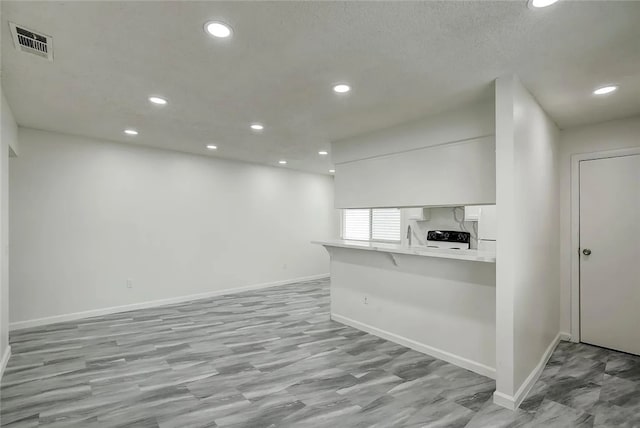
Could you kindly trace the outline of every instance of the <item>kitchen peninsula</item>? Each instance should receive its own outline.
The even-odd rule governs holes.
[[[406,210],[428,207],[432,215],[428,229],[424,218],[416,223],[407,217],[401,220],[401,236],[416,237],[415,243],[393,236],[394,244],[380,243],[371,236],[365,241],[332,240],[316,243],[324,246],[330,256],[331,292],[331,319],[490,377],[496,377],[496,266],[495,246],[483,246],[483,251],[469,249],[431,248],[425,242],[427,230],[466,230],[456,222],[444,221],[444,216],[461,219],[462,212],[447,211],[458,207],[496,205],[496,180],[495,107],[490,99],[422,119],[333,142],[331,154],[335,167],[335,208],[344,210],[355,209],[367,210],[400,207]]]
[[[456,250],[359,241],[335,240],[314,243],[324,246],[330,254],[331,284],[331,316],[333,320],[346,324],[490,377],[495,377],[496,328],[495,323],[496,281],[495,254],[473,250]]]

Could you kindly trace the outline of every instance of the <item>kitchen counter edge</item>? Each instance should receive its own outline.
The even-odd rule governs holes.
[[[496,257],[495,253],[487,252],[483,252],[476,250],[461,250],[437,248],[432,248],[421,246],[415,246],[409,247],[397,244],[378,242],[343,240],[331,240],[327,241],[313,241],[310,243],[331,247],[371,251],[418,256],[470,261],[492,263],[496,263]]]

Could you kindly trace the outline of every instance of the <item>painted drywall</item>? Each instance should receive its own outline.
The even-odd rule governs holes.
[[[395,264],[388,253],[331,247],[331,308],[332,318],[384,337],[489,376],[494,376],[495,356],[495,263],[488,263],[394,254]]]
[[[507,76],[496,81],[496,118],[497,196],[497,319],[497,392],[516,399],[546,355],[548,349],[558,336],[560,325],[559,319],[560,279],[559,200],[558,181],[559,159],[559,130],[532,96],[515,76]]]
[[[332,150],[331,154],[334,164],[340,164],[375,157],[393,154],[447,143],[472,139],[485,136],[493,136],[495,131],[495,112],[493,99],[484,102],[467,105],[457,109],[449,110],[414,121],[341,140],[332,143]]]
[[[516,80],[514,87],[514,143],[516,192],[515,196],[517,228],[512,236],[512,250],[516,252],[517,266],[514,313],[515,347],[514,378],[516,386],[520,386],[540,361],[549,345],[559,333],[559,314],[560,280],[559,255],[560,250],[559,229],[558,153],[559,130],[529,92]]]
[[[446,144],[356,161],[336,165],[335,187],[335,207],[340,208],[429,206],[448,206],[468,204],[490,204],[495,202],[495,146],[493,137],[486,137],[467,141]]]
[[[2,95],[1,105],[2,135],[6,138],[10,156],[16,156],[19,152],[19,147],[17,135],[18,130],[18,126],[16,122],[11,109],[3,93]]]
[[[496,99],[496,130],[495,134],[496,142],[496,205],[499,211],[497,233],[497,240],[501,244],[496,246],[496,394],[503,394],[513,400],[515,394],[514,379],[514,294],[513,280],[515,267],[512,259],[510,235],[512,231],[516,229],[515,183],[511,178],[515,175],[514,148],[513,78],[496,79],[495,85]]]
[[[9,231],[8,224],[9,212],[8,208],[9,198],[9,155],[11,148],[17,149],[17,125],[0,86],[0,97],[1,101],[0,110],[0,192],[0,377],[9,349],[8,333],[9,325]]]
[[[62,134],[19,128],[20,156],[11,160],[10,183],[11,280],[10,297],[12,323],[73,313],[205,293],[328,273],[329,257],[322,248],[309,243],[313,239],[335,238],[339,232],[333,202],[333,182],[331,177],[277,168],[107,142]],[[132,279],[133,288],[127,288],[127,279]]]
[[[640,147],[640,115],[627,119],[617,120],[581,127],[564,130],[560,132],[560,166],[561,230],[561,329],[566,332],[571,331],[571,252],[575,250],[571,248],[571,156],[578,154],[590,153],[636,147]]]
[[[483,103],[469,106],[398,126],[332,143],[332,158],[335,164],[336,196],[335,207],[340,208],[426,206],[476,204],[495,203],[495,167],[494,118],[493,103]]]

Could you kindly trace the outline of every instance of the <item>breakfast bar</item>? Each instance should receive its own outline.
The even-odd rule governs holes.
[[[402,246],[398,244],[341,240],[313,242],[325,247],[330,255],[331,285],[331,316],[334,320],[395,342],[490,377],[495,377],[495,294],[496,274],[494,253],[470,250]]]

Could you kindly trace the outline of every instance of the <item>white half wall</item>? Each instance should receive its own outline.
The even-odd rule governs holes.
[[[515,76],[508,76],[496,80],[496,148],[497,168],[496,172],[497,190],[497,312],[496,316],[497,334],[497,397],[504,406],[505,397],[512,402],[510,407],[517,407],[535,382],[549,355],[560,336],[560,282],[559,195],[558,186],[559,154],[559,130],[527,90]]]
[[[10,291],[11,323],[22,323],[32,320],[195,295],[207,295],[256,285],[317,276],[329,272],[329,260],[325,250],[309,241],[338,237],[338,223],[333,204],[333,179],[329,176],[303,173],[290,170],[140,147],[36,130],[19,128],[20,156],[11,160],[10,192],[11,234]],[[130,278],[133,287],[126,287]]]
[[[10,354],[10,350],[8,338],[9,320],[9,224],[9,158],[10,150],[17,149],[17,126],[10,108],[0,87],[0,171],[0,377]]]
[[[330,247],[331,257],[331,317],[335,320],[490,377],[495,377],[495,263],[446,259],[411,255],[393,254],[393,258],[386,252]]]
[[[627,148],[640,147],[640,116],[563,130],[560,134],[560,159],[561,239],[561,330],[565,332],[575,330],[571,324],[571,253],[577,249],[571,249],[571,156],[578,154],[593,153]]]

